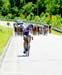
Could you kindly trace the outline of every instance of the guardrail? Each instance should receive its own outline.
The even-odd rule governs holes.
[[[58,32],[62,33],[62,30],[61,29],[52,27],[52,30],[54,30]]]
[[[21,20],[25,23],[29,23],[42,25],[44,26],[44,25],[49,27],[50,25],[46,24],[42,22],[36,22],[28,20]],[[62,30],[58,28],[53,27],[51,26],[51,29],[56,31],[62,33]],[[0,20],[5,21],[17,21],[14,19],[10,19],[0,18]]]

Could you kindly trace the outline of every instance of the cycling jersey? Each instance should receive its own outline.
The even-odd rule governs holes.
[[[29,30],[25,30],[24,32],[24,36],[29,36]]]

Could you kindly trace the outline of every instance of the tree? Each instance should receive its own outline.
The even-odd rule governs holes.
[[[25,0],[20,0],[19,6],[18,7],[19,9],[23,7],[26,3]]]
[[[5,16],[10,12],[10,5],[9,0],[5,0],[1,10],[2,15]]]
[[[15,6],[15,0],[9,0],[11,7],[11,8]]]
[[[59,12],[59,13],[62,17],[62,0],[60,0]]]
[[[35,5],[31,2],[27,3],[27,4],[23,6],[24,13],[31,14],[29,13],[33,12],[34,8]]]
[[[45,0],[46,8],[46,12],[49,12],[50,14],[54,14],[54,15],[59,13],[59,8],[60,4],[59,6],[59,0],[50,0],[52,1],[48,0]]]
[[[0,10],[2,7],[4,2],[2,1],[4,0],[0,0]]]
[[[46,8],[44,2],[44,0],[37,0],[37,4],[36,2],[37,6],[37,15],[39,15],[43,12],[44,12]]]
[[[26,3],[30,2],[35,3],[38,1],[36,0],[25,0]]]
[[[33,1],[31,0],[25,0],[26,3],[31,2]]]
[[[15,5],[12,9],[11,7],[11,13],[17,15],[18,13],[18,9]]]

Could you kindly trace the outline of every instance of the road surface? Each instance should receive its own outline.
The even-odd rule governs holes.
[[[28,57],[20,57],[18,56],[23,54],[23,37],[19,36],[13,36],[12,40],[11,41],[7,51],[4,58],[0,68],[0,75],[62,75],[62,36],[58,36],[50,34],[49,34],[45,36],[43,35],[41,35],[37,36],[39,35],[34,36],[34,38],[31,42],[30,56]]]

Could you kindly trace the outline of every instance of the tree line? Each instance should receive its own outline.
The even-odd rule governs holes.
[[[54,17],[61,19],[60,23],[62,23],[62,18],[61,20],[62,14],[62,0],[0,0],[0,18],[4,18],[3,17],[11,19],[25,19],[29,20],[42,21],[47,23],[51,23],[50,18],[51,20],[51,16],[52,14],[54,19],[56,18]],[[49,20],[48,18],[49,16]]]
[[[62,16],[62,0],[0,0],[0,15],[5,16],[11,16],[9,15],[14,16],[13,18],[17,16],[18,17],[21,15],[19,14],[23,14],[26,18],[29,14],[33,15],[37,16],[36,15],[40,16],[42,13],[46,13],[47,11],[47,13],[55,15],[58,14]]]

